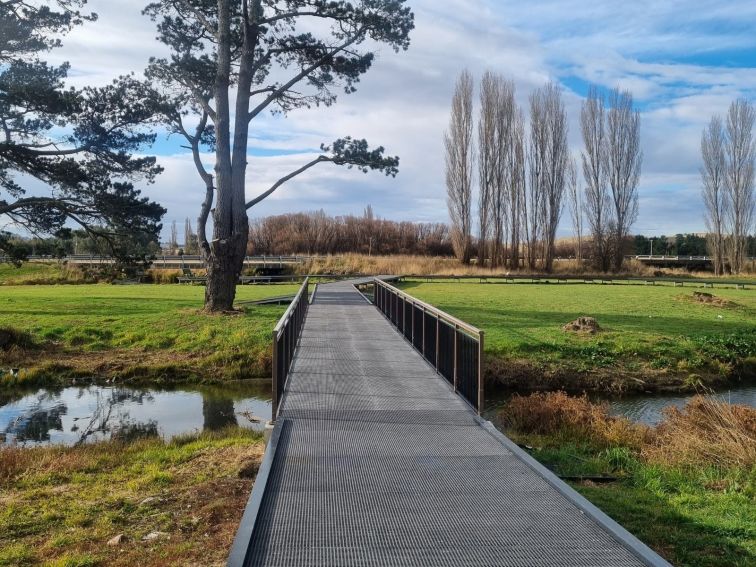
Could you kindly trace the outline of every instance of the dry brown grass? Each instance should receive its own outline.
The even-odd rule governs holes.
[[[756,409],[744,406],[730,404],[710,397],[696,396],[682,409],[671,407],[665,410],[664,419],[657,428],[651,442],[644,447],[643,454],[649,461],[678,465],[698,465],[704,463],[721,466],[738,466],[749,468],[756,466]]]
[[[559,391],[513,397],[501,411],[499,417],[504,425],[521,434],[547,435],[571,441],[588,442],[601,447],[621,446],[636,450],[646,462],[677,466],[692,466],[711,465],[725,467],[742,467],[748,470],[756,466],[756,408],[729,404],[712,397],[696,396],[682,409],[672,408],[665,409],[663,421],[655,428],[633,423],[625,418],[609,416],[608,405],[591,403],[586,396],[574,397]]]
[[[453,257],[443,257],[408,255],[369,256],[360,254],[344,254],[318,258],[298,267],[298,273],[319,274],[415,275],[468,276],[490,277],[494,275],[515,274],[531,274],[535,271],[525,268],[513,270],[503,266],[493,269],[486,267],[480,267],[473,263],[465,266]],[[652,277],[659,276],[687,278],[691,277],[714,278],[711,272],[690,272],[685,269],[664,269],[648,266],[636,260],[625,261],[622,271],[613,275],[632,277]],[[555,260],[553,273],[557,275],[598,275],[595,269],[587,262],[578,262],[573,259]],[[733,276],[722,276],[726,278]]]
[[[533,393],[528,396],[514,396],[500,413],[500,418],[505,426],[521,433],[544,435],[554,435],[572,439],[587,441],[603,446],[621,445],[639,449],[649,435],[649,428],[632,422],[624,418],[610,416],[607,404],[597,404],[590,402],[587,396],[575,397],[562,392]]]

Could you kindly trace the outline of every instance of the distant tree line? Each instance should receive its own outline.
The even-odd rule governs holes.
[[[428,223],[400,222],[377,218],[369,205],[362,216],[330,216],[322,211],[271,216],[251,221],[248,245],[248,254],[300,254],[317,255],[347,253],[360,253],[369,255],[406,254],[451,256],[453,252],[448,226],[442,223]]]
[[[724,120],[718,115],[713,116],[703,133],[701,143],[702,165],[701,169],[702,195],[705,207],[705,219],[709,235],[707,248],[713,259],[714,271],[718,274],[726,272],[739,273],[744,268],[749,245],[749,234],[754,227],[756,200],[754,189],[756,154],[756,142],[753,131],[756,120],[756,110],[751,102],[739,98],[732,103]]]
[[[556,252],[556,234],[565,201],[569,199],[571,216],[576,238],[575,256],[583,257],[583,219],[587,220],[590,231],[591,257],[597,268],[605,271],[621,268],[632,224],[638,215],[637,193],[642,157],[640,146],[640,118],[629,92],[615,89],[606,96],[592,87],[581,109],[581,132],[584,144],[581,160],[584,189],[579,188],[578,167],[568,150],[568,125],[560,86],[550,82],[529,95],[527,126],[523,110],[516,104],[514,82],[499,74],[486,71],[480,83],[477,128],[473,114],[474,82],[469,72],[463,70],[455,86],[448,129],[444,135],[447,200],[451,222],[451,237],[456,255],[463,264],[470,262],[475,244],[473,236],[474,210],[473,186],[477,178],[477,242],[478,264],[489,262],[492,268],[504,264],[516,270],[523,264],[532,270],[538,267],[551,271]]]

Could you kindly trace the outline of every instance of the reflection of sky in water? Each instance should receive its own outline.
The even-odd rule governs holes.
[[[688,395],[650,395],[652,396],[635,397],[613,400],[609,401],[612,414],[625,416],[635,421],[645,423],[649,425],[656,425],[663,417],[662,412],[664,408],[672,406],[682,408],[692,396]],[[747,386],[713,394],[714,398],[734,404],[756,407],[756,386]]]
[[[257,385],[248,387],[236,385],[228,390],[217,387],[207,389],[162,391],[158,390],[92,386],[66,388],[56,392],[40,390],[0,406],[0,442],[5,438],[6,443],[40,444],[53,443],[74,444],[85,435],[87,441],[106,439],[114,433],[128,435],[137,432],[153,431],[168,439],[179,434],[217,428],[235,424],[252,428],[262,428],[264,423],[252,423],[243,414],[248,413],[267,421],[271,414],[269,395]]]

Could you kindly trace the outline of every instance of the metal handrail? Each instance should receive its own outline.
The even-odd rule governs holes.
[[[403,297],[407,300],[416,305],[424,307],[426,310],[448,322],[457,325],[471,334],[477,336],[485,332],[476,327],[457,318],[427,303],[422,301],[407,293],[375,277],[373,282],[390,289],[395,293]]]
[[[293,300],[275,326],[273,332],[277,335],[279,334],[292,315],[304,292],[308,293],[309,281],[309,277],[306,277],[299,289]]]
[[[309,278],[306,278],[295,297],[274,328],[272,334],[272,420],[276,419],[279,411],[291,365],[305,319],[309,305],[308,297],[309,293]]]
[[[454,388],[456,392],[481,413],[485,403],[484,364],[484,332],[477,328],[429,304],[422,301],[379,279],[373,279],[374,291],[373,302],[384,315],[422,355]]]

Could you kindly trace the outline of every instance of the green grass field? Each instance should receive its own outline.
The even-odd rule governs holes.
[[[500,373],[497,362],[505,361],[531,383],[533,379],[552,381],[559,387],[584,387],[595,378],[598,390],[606,380],[613,380],[612,389],[643,389],[652,385],[636,382],[659,381],[671,388],[709,381],[732,374],[750,357],[756,357],[756,291],[729,289],[704,290],[730,302],[727,306],[698,303],[693,298],[693,289],[667,286],[567,284],[481,284],[476,282],[428,283],[409,281],[400,286],[407,292],[484,330],[490,371]],[[580,316],[594,316],[603,330],[595,335],[579,335],[563,331],[562,326]],[[549,383],[535,382],[540,387]]]
[[[94,285],[60,286],[36,285],[32,286],[5,286],[0,289],[0,327],[22,332],[26,348],[0,350],[0,367],[14,365],[28,371],[21,374],[30,380],[48,375],[92,374],[111,377],[190,378],[204,380],[260,377],[269,375],[271,331],[286,306],[250,306],[240,315],[210,316],[200,313],[205,288],[198,286],[164,285]],[[268,286],[239,286],[236,298],[241,301],[294,293],[298,289],[296,285],[272,285]]]

